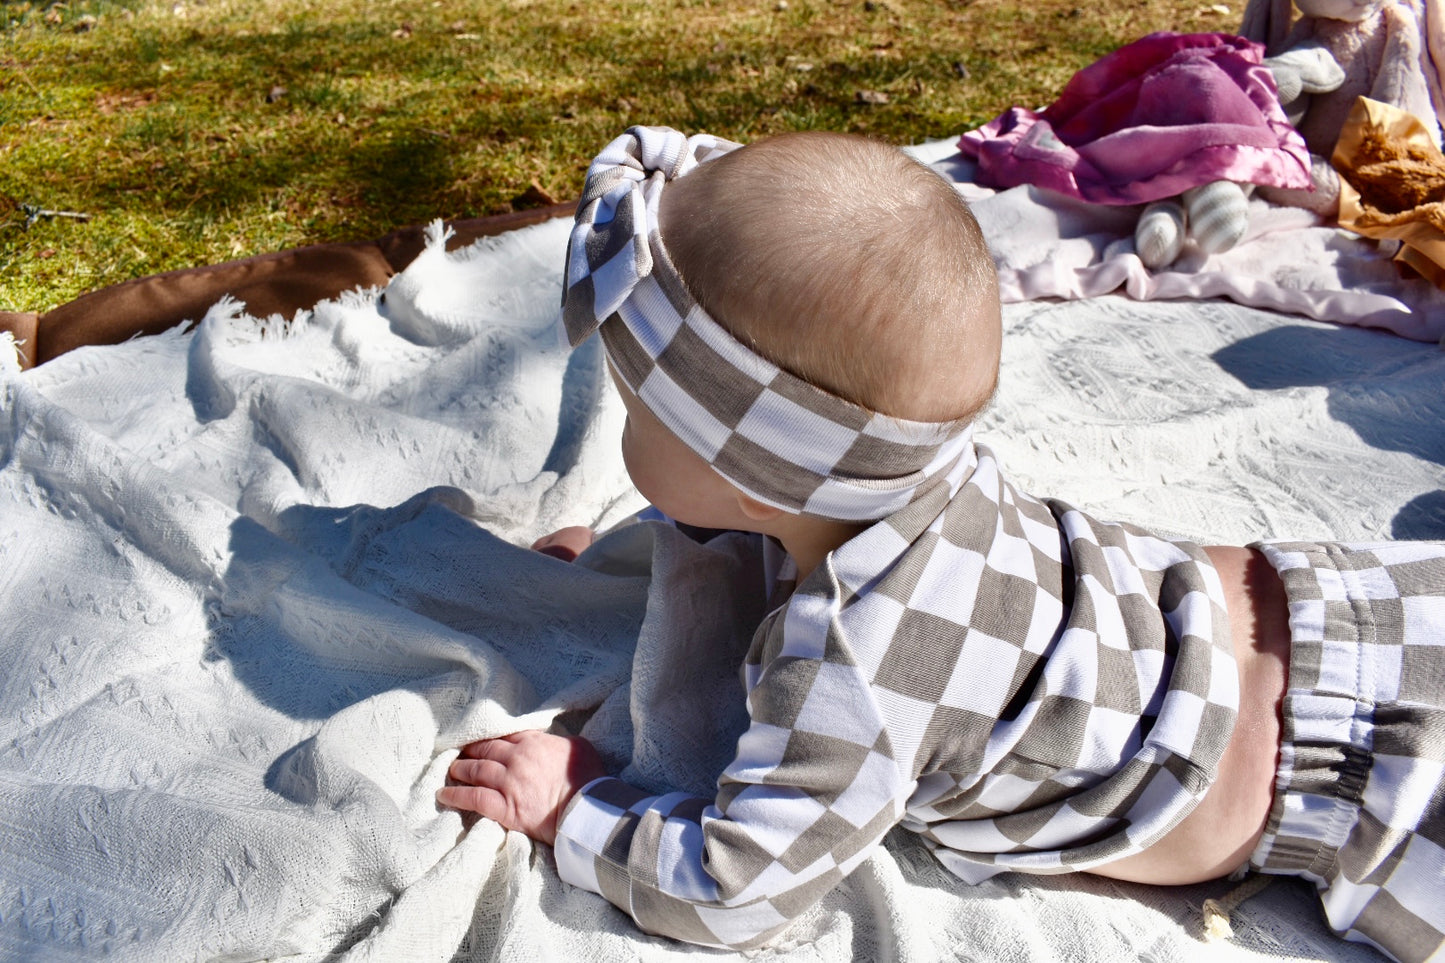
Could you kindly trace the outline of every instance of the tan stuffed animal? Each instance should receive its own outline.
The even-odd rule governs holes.
[[[1332,218],[1338,209],[1338,177],[1328,162],[1345,121],[1357,97],[1362,95],[1400,108],[1420,118],[1432,131],[1437,146],[1441,142],[1438,114],[1445,110],[1439,75],[1432,63],[1432,54],[1445,54],[1442,0],[1249,0],[1240,34],[1266,44],[1267,61],[1278,81],[1282,105],[1313,153],[1314,192],[1261,188],[1261,195],[1277,203],[1303,207]],[[1292,23],[1293,9],[1297,6],[1302,16]]]

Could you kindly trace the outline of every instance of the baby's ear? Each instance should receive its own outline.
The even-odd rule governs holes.
[[[768,522],[784,514],[784,510],[760,501],[738,490],[736,494],[737,503],[744,516],[755,522]]]

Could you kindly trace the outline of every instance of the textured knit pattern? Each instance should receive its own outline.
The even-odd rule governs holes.
[[[554,324],[569,223],[560,220],[446,255],[438,242],[378,299],[350,297],[286,326],[214,313],[192,337],[149,338],[71,353],[28,372],[0,372],[0,879],[0,960],[317,960],[679,963],[699,955],[647,936],[602,898],[557,881],[553,861],[523,836],[437,808],[432,797],[458,740],[544,723],[530,708],[584,706],[605,699],[585,731],[637,785],[711,795],[746,721],[737,676],[762,613],[734,607],[764,582],[674,538],[672,559],[654,558],[646,598],[591,570],[513,549],[482,532],[477,521],[517,544],[576,520],[620,518],[638,507],[617,452],[623,413],[594,344],[566,353]],[[1006,307],[1012,369],[990,414],[1015,483],[1059,484],[1105,517],[1124,515],[1237,543],[1275,531],[1387,531],[1405,521],[1439,534],[1441,515],[1402,507],[1439,505],[1445,353],[1367,330],[1324,328],[1217,300],[1142,303],[1115,298]],[[974,887],[959,885],[908,832],[893,831],[873,856],[759,956],[771,963],[855,960],[1112,963],[1135,960],[1277,963],[1282,945],[1296,960],[1378,963],[1375,950],[1338,939],[1293,885],[1270,886],[1234,916],[1235,939],[1202,947],[1191,919],[1220,886],[1136,887],[1085,874],[1034,880],[1007,873]],[[441,494],[409,499],[436,484],[469,490],[478,518],[457,517]],[[1276,390],[1304,370],[1325,388]]]
[[[1263,838],[1250,862],[1263,872],[1301,875],[1317,883],[1329,923],[1341,936],[1376,946],[1404,963],[1445,958],[1445,545],[1406,542],[1369,546],[1278,542],[1261,546],[1284,580],[1290,604],[1292,645],[1276,800]]]
[[[975,883],[1002,870],[1054,873],[1085,869],[1140,851],[1164,835],[1203,798],[1232,729],[1239,687],[1217,574],[1197,545],[1165,541],[1128,526],[1100,523],[1059,503],[1044,503],[1014,490],[986,449],[978,448],[976,468],[955,498],[928,496],[839,548],[758,630],[744,668],[750,723],[712,801],[682,794],[651,796],[612,778],[593,783],[569,805],[556,846],[563,878],[603,894],[649,930],[704,944],[744,947],[758,944],[848,876],[898,822],[923,836],[946,866]]]
[[[804,381],[755,354],[708,316],[689,294],[665,250],[657,226],[657,210],[665,183],[738,146],[703,134],[689,138],[669,128],[633,128],[608,146],[591,165],[568,248],[563,315],[571,342],[576,345],[599,327],[617,374],[660,420],[725,478],[759,500],[790,511],[843,520],[874,520],[888,516],[940,483],[956,488],[972,438],[968,427],[910,421],[873,413]]]

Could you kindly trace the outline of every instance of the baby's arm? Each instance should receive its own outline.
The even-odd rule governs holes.
[[[865,676],[842,639],[829,634],[823,649],[810,651],[806,639],[782,636],[783,618],[777,613],[763,626],[745,667],[750,725],[738,741],[736,754],[720,777],[715,798],[701,798],[683,793],[651,794],[613,778],[588,785],[566,808],[554,847],[561,879],[597,892],[630,914],[643,930],[705,945],[741,948],[760,946],[833,889],[879,846],[884,835],[899,819],[915,784],[894,756],[883,715]]]
[[[554,843],[561,813],[578,789],[607,773],[592,743],[580,737],[565,737],[532,730],[468,744],[448,772],[459,785],[443,787],[436,795],[441,804],[475,813],[548,844]]]
[[[829,649],[815,657],[783,651],[779,624],[761,664],[747,667],[753,683],[747,699],[751,720],[712,800],[680,793],[653,795],[612,777],[594,780],[564,802],[560,794],[587,774],[554,740],[536,733],[509,737],[515,748],[486,749],[508,757],[472,766],[485,743],[470,747],[452,771],[460,781],[487,780],[487,786],[449,787],[438,798],[524,829],[529,824],[544,842],[551,827],[560,878],[600,894],[629,914],[646,931],[704,945],[743,948],[760,945],[829,892],[874,851],[899,818],[914,784],[901,773],[867,680],[846,651]]]
[[[555,839],[557,823],[566,804],[583,784],[607,774],[593,745],[579,737],[564,737],[533,730],[467,744],[449,769],[449,776],[457,783],[438,790],[437,799],[442,805],[479,814],[550,845]],[[587,526],[569,526],[541,537],[532,544],[530,549],[570,562],[592,543],[596,534]]]

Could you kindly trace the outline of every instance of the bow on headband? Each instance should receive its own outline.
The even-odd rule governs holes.
[[[600,328],[609,357],[620,377],[659,420],[733,485],[757,500],[788,511],[847,521],[870,521],[888,516],[943,482],[954,492],[975,466],[970,427],[909,421],[875,413],[804,381],[754,353],[708,316],[689,293],[667,255],[658,229],[658,209],[664,184],[739,146],[705,134],[688,137],[668,128],[634,127],[608,145],[590,166],[567,251],[562,316],[571,343],[576,346]]]

